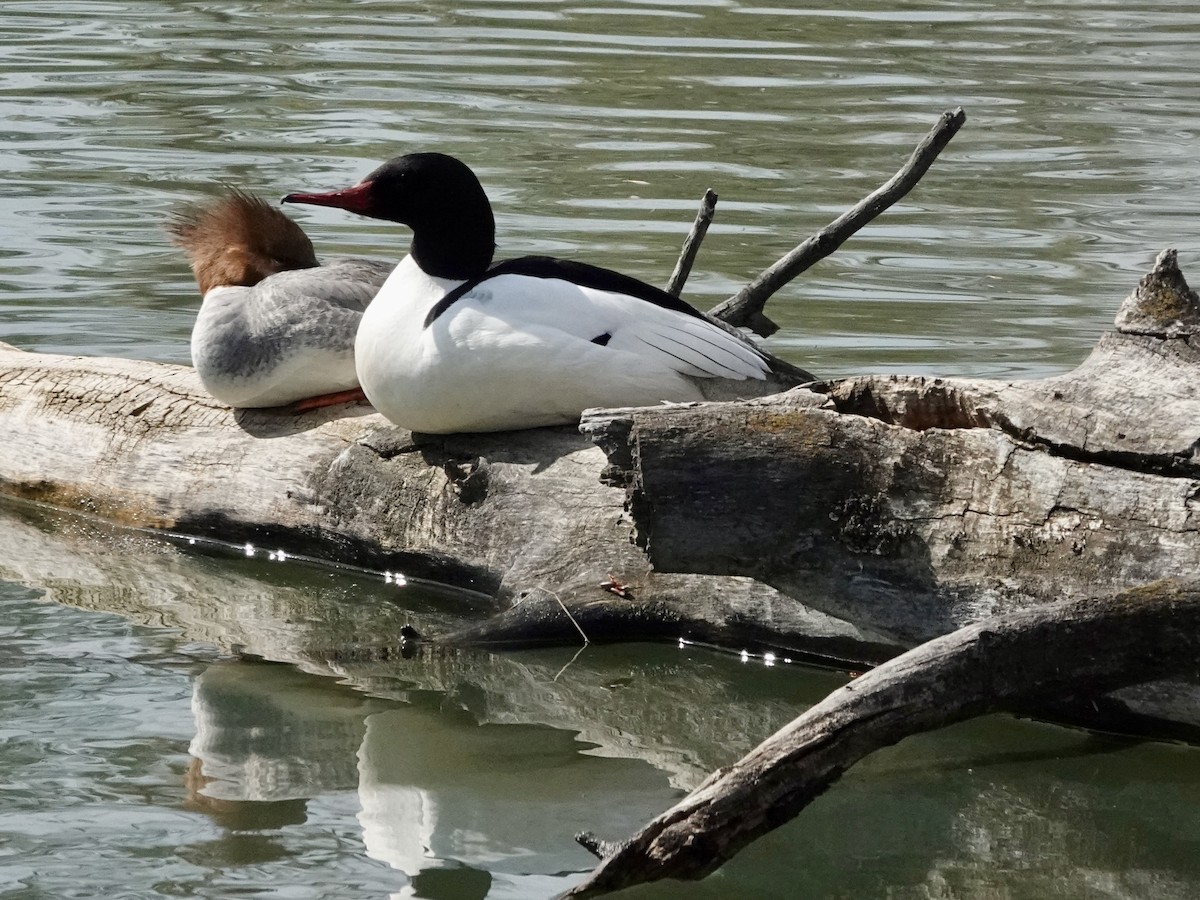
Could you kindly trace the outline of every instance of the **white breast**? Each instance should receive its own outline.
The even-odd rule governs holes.
[[[445,360],[429,342],[424,320],[430,308],[448,292],[462,282],[427,276],[408,255],[393,271],[364,315],[355,340],[355,358],[359,382],[373,406],[392,421],[415,430],[430,430],[412,425],[414,403],[419,411],[425,403],[423,387]]]
[[[580,287],[563,280],[504,274],[487,280],[461,298],[426,327],[425,320],[431,308],[460,282],[426,276],[409,256],[396,268],[363,318],[356,344],[359,380],[370,401],[391,421],[415,431],[438,433],[504,430],[574,422],[585,408],[601,406],[636,406],[704,398],[697,379],[763,380],[768,366],[752,344],[703,320],[620,294]]]

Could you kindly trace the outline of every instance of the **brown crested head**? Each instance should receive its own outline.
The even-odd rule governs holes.
[[[216,286],[253,286],[268,276],[282,271],[315,267],[319,264],[310,240],[300,227],[281,211],[257,196],[235,189],[228,189],[226,194],[211,202],[189,206],[175,213],[165,226],[174,244],[184,249],[188,256],[202,295]]]

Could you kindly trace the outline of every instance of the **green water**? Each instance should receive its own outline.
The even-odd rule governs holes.
[[[969,122],[912,195],[777,297],[767,311],[783,325],[770,348],[824,376],[867,371],[1038,376],[1078,363],[1161,247],[1177,246],[1185,273],[1196,265],[1200,187],[1200,12],[1184,2],[860,2],[851,9],[713,1],[499,2],[7,0],[0,9],[0,340],[37,350],[184,361],[198,298],[183,259],[166,243],[160,222],[174,207],[229,183],[267,195],[347,185],[393,154],[431,148],[459,154],[478,170],[496,205],[501,254],[550,253],[586,259],[662,283],[705,187],[722,197],[686,296],[707,307],[892,175],[943,109],[963,105]],[[433,587],[188,547],[24,509],[0,509],[0,897],[548,897],[575,882],[591,861],[570,839],[581,828],[619,838],[838,684],[836,676],[684,647],[632,647],[404,659],[389,638],[407,621],[428,628],[471,615],[473,599]],[[1192,748],[1109,740],[997,717],[918,738],[868,760],[800,817],[700,885],[663,885],[631,893],[637,897],[1188,898],[1200,895],[1200,755]],[[295,211],[321,252],[399,257],[402,231],[328,210]]]
[[[670,804],[712,769],[733,759],[843,681],[840,676],[686,647],[626,646],[532,652],[420,654],[406,659],[390,636],[406,621],[427,628],[470,610],[432,585],[389,585],[379,578],[246,557],[240,549],[205,551],[64,516],[11,506],[0,539],[0,896],[20,898],[98,897],[549,897],[570,885],[591,861],[570,839],[581,828],[619,837]],[[996,717],[922,736],[871,757],[799,817],[699,885],[656,885],[633,896],[671,897],[1193,897],[1200,881],[1195,812],[1200,806],[1200,766],[1194,748],[1095,737],[1062,728]]]

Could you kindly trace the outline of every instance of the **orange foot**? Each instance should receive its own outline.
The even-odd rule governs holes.
[[[366,396],[360,387],[352,389],[304,399],[296,402],[292,405],[291,410],[297,414],[329,406],[345,403],[361,401],[366,401]]]

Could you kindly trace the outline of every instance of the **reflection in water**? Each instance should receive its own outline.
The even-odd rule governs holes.
[[[305,804],[350,791],[364,854],[407,876],[408,888],[394,896],[464,898],[488,896],[541,897],[563,889],[590,861],[569,839],[582,826],[617,838],[676,799],[660,771],[635,762],[590,756],[572,732],[529,725],[486,725],[443,692],[410,691],[406,703],[369,699],[282,665],[228,661],[212,665],[195,682],[196,735],[189,749],[202,761],[205,784],[187,805],[205,811],[226,829],[260,832],[241,852],[266,857],[281,850],[270,836],[304,822]],[[1200,772],[1194,751],[1162,745],[1146,747],[995,717],[907,741],[869,759],[790,825],[754,845],[714,877],[685,891],[694,897],[781,896],[845,897],[948,898],[966,897],[1091,898],[1099,884],[1112,896],[1185,900],[1200,883],[1199,837],[1192,812],[1200,799]],[[638,891],[636,896],[683,897],[681,886],[661,885]],[[230,837],[186,850],[189,860],[211,854]],[[698,708],[683,700],[677,714],[696,715]],[[618,714],[619,703],[597,716]]]
[[[621,819],[653,816],[678,795],[668,789],[663,774],[648,766],[629,761],[579,755],[584,748],[569,732],[529,726],[478,726],[468,715],[439,713],[435,720],[419,709],[400,709],[369,716],[364,743],[359,752],[361,820],[369,853],[409,872],[424,859],[458,859],[486,865],[489,870],[513,873],[553,872],[587,865],[588,855],[567,845],[582,821],[594,821],[600,827],[620,827]],[[612,805],[621,811],[615,816],[604,809]]]
[[[192,707],[197,730],[188,750],[195,760],[188,770],[189,808],[207,812],[225,828],[238,830],[267,829],[305,822],[305,800],[322,792],[352,789],[357,780],[353,756],[362,739],[364,710],[371,706],[368,698],[332,689],[329,682],[301,674],[288,665],[227,661],[212,665],[195,680]]]
[[[370,699],[284,665],[234,661],[214,664],[195,680],[192,704],[197,730],[189,749],[195,760],[188,770],[186,808],[205,813],[226,830],[267,832],[305,823],[307,802],[328,794],[356,790],[360,807],[357,817],[367,855],[424,884],[490,885],[492,874],[553,876],[586,868],[589,858],[570,838],[583,822],[601,822],[619,831],[653,815],[676,797],[661,772],[641,763],[580,754],[586,748],[569,732],[534,726],[480,726],[468,712],[445,706],[443,696],[415,691],[407,704]]]
[[[561,892],[591,861],[570,839],[582,827],[618,839],[680,796],[672,785],[734,758],[837,682],[832,676],[779,666],[769,669],[699,651],[649,647],[591,647],[570,665],[571,651],[341,660],[340,676],[369,694],[289,665],[223,659],[192,641],[206,630],[182,604],[161,606],[155,627],[135,626],[95,605],[106,597],[134,620],[148,621],[155,595],[99,579],[171,572],[217,588],[217,575],[172,556],[150,555],[93,571],[87,609],[48,604],[32,590],[0,582],[0,838],[0,893],[36,882],[43,893],[12,896],[280,895],[324,897],[542,898]],[[965,898],[1192,898],[1200,888],[1200,753],[1188,747],[1123,743],[997,716],[912,739],[866,760],[790,825],[756,843],[715,876],[698,885],[659,885],[635,893],[642,898],[814,897]],[[285,588],[238,594],[246,585],[231,571],[224,592],[240,599],[243,621],[225,624],[226,637],[268,647],[314,668],[298,631],[266,641],[295,610],[315,610]],[[44,534],[65,564],[88,544]],[[36,534],[20,545],[36,552]]]
[[[190,752],[195,755],[188,768],[185,782],[188,794],[183,808],[207,814],[223,828],[235,831],[267,830],[306,822],[306,805],[304,797],[274,801],[266,797],[224,798],[209,795],[206,791],[213,786],[214,778],[206,774],[206,761],[202,750],[195,749],[194,742]],[[230,787],[230,782],[226,781],[220,787]]]

